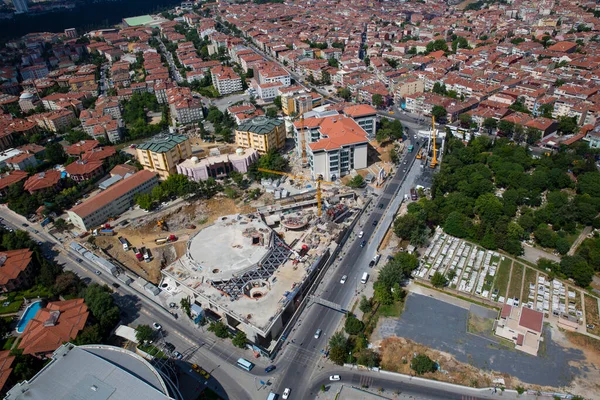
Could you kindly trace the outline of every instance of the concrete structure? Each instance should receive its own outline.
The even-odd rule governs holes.
[[[186,136],[166,134],[156,136],[150,140],[139,145],[136,149],[136,155],[138,160],[146,170],[154,171],[163,179],[176,172],[176,167],[178,163],[188,158],[192,155],[191,146],[189,140]]]
[[[198,159],[198,157],[193,157],[177,165],[177,173],[182,174],[195,181],[205,180],[211,177],[218,179],[226,177],[230,172],[235,171],[241,173],[246,173],[250,165],[258,159],[259,155],[256,149],[249,148],[247,149],[237,149],[236,154],[227,154],[215,156],[211,156],[203,159]]]
[[[296,149],[299,156],[306,154],[313,178],[322,175],[325,180],[334,180],[348,174],[353,170],[367,168],[367,150],[368,140],[367,133],[351,118],[339,115],[320,118],[316,117],[303,119],[294,123],[294,128],[296,140]]]
[[[28,112],[35,109],[41,103],[39,98],[34,93],[28,92],[23,92],[19,98],[19,106],[24,113]]]
[[[418,79],[413,77],[407,77],[401,79],[396,85],[396,89],[394,93],[394,99],[397,104],[401,104],[404,99],[407,95],[412,95],[418,93],[423,93],[425,89],[423,80]]]
[[[32,258],[33,252],[28,249],[21,249],[17,250],[13,250],[0,252],[0,292],[8,292],[25,288],[31,285],[33,281],[33,269]]]
[[[215,87],[220,95],[224,95],[232,93],[242,91],[242,84],[240,76],[230,67],[219,66],[211,69],[211,76],[214,88]]]
[[[35,155],[27,152],[23,152],[4,161],[10,169],[23,171],[30,167],[34,168],[38,165],[38,161],[35,156]]]
[[[343,114],[353,119],[367,134],[369,138],[374,138],[376,134],[377,113],[376,109],[369,105],[355,105],[343,109]]]
[[[78,228],[85,231],[92,229],[107,221],[108,219],[119,215],[132,206],[135,195],[142,193],[149,193],[158,183],[158,178],[154,172],[143,170],[119,182],[111,187],[67,211],[71,222]]]
[[[235,135],[236,144],[241,147],[246,148],[253,148],[257,150],[261,153],[265,153],[272,149],[282,149],[285,145],[286,132],[284,120],[263,116],[259,116],[242,123],[236,128]]]
[[[20,338],[19,349],[23,349],[23,354],[33,355],[39,357],[44,357],[48,356],[64,343],[75,339],[80,331],[84,328],[89,316],[88,308],[83,298],[51,302],[44,307],[38,310],[35,316],[30,320]]]
[[[30,379],[14,386],[7,394],[5,400],[19,400],[76,399],[95,399],[128,400],[135,398],[147,400],[167,400],[171,399],[165,382],[158,371],[148,362],[136,354],[121,348],[105,345],[94,345],[76,346],[70,343],[66,343],[58,348],[53,354],[50,361],[43,369]]]
[[[186,255],[164,269],[161,287],[167,287],[170,293],[184,292],[192,297],[192,302],[200,306],[208,319],[219,319],[232,328],[244,331],[250,341],[265,348],[269,347],[279,334],[294,308],[302,287],[313,270],[312,265],[298,266],[287,260],[291,252],[279,236],[264,223],[259,215],[231,215],[219,218],[215,223],[196,233],[189,241]]]
[[[543,340],[541,336],[543,325],[543,313],[526,307],[516,307],[505,304],[502,308],[499,319],[496,324],[495,334],[506,339],[513,341],[516,349],[520,350],[532,355],[536,356],[539,348],[539,343]]]

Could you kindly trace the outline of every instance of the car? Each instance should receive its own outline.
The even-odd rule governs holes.
[[[369,264],[369,267],[373,267],[375,265],[375,261],[373,260],[371,260]]]
[[[274,365],[270,365],[265,368],[265,372],[268,373],[276,369],[276,366]]]
[[[75,260],[80,263],[83,261],[82,259],[78,258]]]
[[[97,270],[95,270],[95,274],[99,276],[101,275],[101,271]]]
[[[291,390],[289,388],[285,388],[285,389],[282,395],[282,399],[287,400],[289,397]]]
[[[378,224],[378,220],[374,220],[372,224],[374,226],[376,226]]]
[[[414,135],[414,136],[415,141],[418,137],[417,135]]]
[[[124,226],[130,223],[129,222],[128,220],[124,220],[119,223],[120,226]]]
[[[155,330],[161,330],[162,328],[162,327],[159,323],[155,322],[154,321],[152,325]]]
[[[593,324],[588,324],[586,325],[587,329],[594,329],[595,327],[595,325]]]
[[[364,240],[362,240],[360,246],[361,248],[365,246],[366,245],[366,241]]]
[[[364,232],[362,231],[360,231],[358,235],[359,238],[362,238],[364,236]]]
[[[173,344],[169,342],[165,342],[165,347],[168,351],[172,352],[175,351],[175,347],[176,348]]]
[[[33,229],[33,233],[35,234],[39,234],[39,231],[35,229]]]
[[[176,351],[173,354],[173,355],[176,359],[181,360],[183,358],[182,354]]]
[[[120,285],[117,283],[112,283],[112,285],[113,287],[118,289],[119,287],[120,289]]]
[[[402,164],[406,165],[407,163],[407,161],[403,161],[405,162]]]
[[[315,333],[314,338],[317,339],[319,338],[322,332],[322,330],[321,329],[317,329],[317,331]]]
[[[340,381],[341,379],[340,375],[331,375],[330,377],[329,375],[329,380],[332,381]]]
[[[44,242],[38,241],[36,243],[41,246],[43,243]]]
[[[340,284],[344,284],[345,283],[347,279],[347,275],[343,275],[340,281]]]
[[[378,207],[381,209],[385,208],[384,207],[384,204],[382,203],[380,203]]]
[[[24,227],[28,227],[28,224],[24,223],[20,224]]]
[[[169,304],[170,308],[175,308],[176,307],[176,303],[172,302]]]
[[[404,169],[403,168],[403,172],[406,172],[408,170]]]

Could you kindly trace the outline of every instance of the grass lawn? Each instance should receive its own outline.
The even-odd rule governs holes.
[[[508,291],[507,298],[521,298],[522,280],[524,271],[524,267],[522,264],[515,262],[512,268],[512,274]]]
[[[509,281],[512,260],[506,257],[501,261],[496,273],[496,278],[494,282],[494,289],[498,289],[498,297],[502,296],[505,297]]]
[[[483,287],[482,286],[482,291],[491,291],[492,285],[494,281],[494,276],[492,276],[488,274],[489,275],[486,275]]]
[[[5,307],[3,303],[4,302],[0,303],[0,315],[12,313],[16,313],[21,307],[23,303],[23,299],[18,299],[11,302],[6,306]]]
[[[484,318],[469,312],[468,317],[468,322],[467,331],[471,333],[478,334],[490,335],[492,333],[494,322],[494,320],[488,318]]]
[[[586,324],[590,324],[594,325],[594,329],[586,329],[591,333],[596,335],[600,335],[600,315],[598,307],[598,303],[597,298],[593,297],[589,295],[585,294],[585,304]]]
[[[12,336],[11,336],[7,338],[2,346],[2,350],[11,350],[13,344],[17,338]]]
[[[537,272],[535,269],[531,268],[526,268],[525,271],[525,280],[523,286],[522,294],[521,298],[521,302],[528,302],[529,286],[531,284],[537,285],[537,277],[536,279]]]
[[[404,302],[402,301],[397,301],[390,305],[381,305],[378,309],[378,315],[384,317],[399,317],[401,314],[403,310],[404,306]]]
[[[50,289],[40,285],[36,285],[26,290],[15,292],[9,294],[9,298],[18,299],[22,299],[23,297],[29,299],[41,297],[39,298],[46,298],[51,296],[52,294],[50,291]]]
[[[147,353],[156,358],[167,358],[167,357],[161,350],[154,346],[150,344],[148,345],[140,345],[139,344],[138,349]]]

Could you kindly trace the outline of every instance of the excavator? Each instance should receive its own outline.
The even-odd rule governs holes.
[[[165,221],[163,220],[158,220],[157,223],[157,227],[161,228],[161,230],[166,231],[168,231],[168,227]]]

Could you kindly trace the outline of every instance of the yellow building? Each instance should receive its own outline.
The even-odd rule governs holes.
[[[161,179],[165,179],[172,174],[177,173],[176,166],[182,161],[192,156],[191,146],[188,138],[181,135],[175,135],[168,134],[157,136],[138,146],[136,150],[138,160],[145,169],[158,173]]]
[[[270,118],[263,116],[259,116],[246,121],[239,125],[235,132],[236,145],[245,148],[251,148],[255,149],[260,153],[265,153],[272,149],[280,149],[284,147],[285,143],[286,133],[284,121],[276,118]]]
[[[320,105],[320,102],[316,105],[313,96],[309,93],[291,93],[289,94],[285,94],[281,96],[282,110],[285,115],[300,115],[312,110],[316,106]]]

